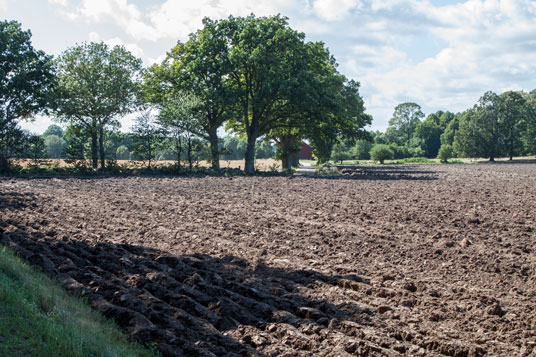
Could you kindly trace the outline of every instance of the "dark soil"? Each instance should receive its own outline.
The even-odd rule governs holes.
[[[476,356],[488,355],[521,356],[536,355],[536,164],[478,164],[472,165],[416,165],[346,168],[338,179],[262,177],[212,178],[0,179],[0,242],[14,248],[20,256],[60,281],[70,292],[85,296],[94,308],[116,321],[136,341],[155,342],[163,355],[227,356],[343,356],[347,355]]]

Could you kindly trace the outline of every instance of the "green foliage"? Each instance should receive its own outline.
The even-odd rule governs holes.
[[[456,114],[449,122],[446,126],[440,137],[442,146],[443,145],[453,145],[455,133],[459,128],[459,121],[460,123],[459,117],[463,114]]]
[[[355,145],[351,148],[351,156],[359,160],[370,160],[370,151],[372,148],[374,144],[372,141],[368,140],[361,139],[356,141]]]
[[[8,158],[17,151],[12,145],[17,142],[20,144],[20,140],[23,136],[17,125],[17,120],[22,119],[43,111],[49,104],[49,98],[54,85],[54,70],[52,64],[51,57],[40,51],[35,50],[31,43],[31,32],[22,30],[21,25],[15,21],[0,21],[0,172],[8,168]]]
[[[62,138],[54,134],[50,134],[44,137],[44,146],[45,144],[47,155],[48,153],[48,158],[58,159],[64,156],[64,152],[65,142]]]
[[[344,160],[348,160],[352,158],[352,154],[351,149],[348,144],[341,140],[339,140],[333,147],[331,155],[331,160],[335,162],[340,162],[341,165],[343,161]]]
[[[154,121],[149,110],[148,110],[139,115],[135,120],[135,124],[132,129],[133,139],[133,154],[136,158],[148,162],[148,168],[151,169],[151,161],[155,158],[156,148],[160,141],[162,134],[160,127]]]
[[[373,146],[373,147],[370,151],[370,156],[373,161],[375,161],[379,162],[383,164],[385,160],[393,159],[394,155],[393,151],[391,149],[388,145],[382,144],[377,144]]]
[[[390,144],[392,145],[388,145],[393,153],[394,159],[401,159],[413,157],[420,157],[424,156],[424,150],[417,146],[418,147],[411,147],[406,145],[402,146],[401,146],[394,144]]]
[[[101,168],[105,166],[105,154],[104,141],[105,129],[110,126],[118,125],[117,118],[135,110],[137,106],[140,83],[141,60],[135,57],[123,47],[117,46],[110,49],[107,45],[102,43],[84,43],[68,49],[61,54],[57,61],[58,79],[55,114],[58,119],[84,128],[91,139],[91,155],[93,168],[97,168],[98,154],[100,152]]]
[[[274,158],[275,152],[274,153],[274,148],[270,143],[265,140],[264,141],[256,143],[255,153],[255,157],[259,159],[263,159]]]
[[[536,154],[536,89],[527,94],[524,94],[526,102],[525,110],[526,116],[526,131],[522,134],[522,138],[525,150],[525,153],[532,154]]]
[[[52,281],[42,273],[33,270],[23,263],[4,247],[0,247],[0,337],[0,355],[5,356],[101,356],[151,356],[155,354],[127,341],[126,337],[120,333],[115,325],[105,319],[80,300],[70,296],[56,283]]]
[[[44,137],[46,137],[50,135],[55,135],[59,137],[59,138],[63,138],[64,134],[63,129],[59,126],[55,124],[51,124],[45,131],[42,135]]]
[[[411,102],[405,102],[407,103],[402,103],[396,106],[394,110],[393,116],[389,121],[389,125],[385,135],[389,144],[393,143],[401,146],[409,144],[412,135],[420,121],[424,116],[419,105]]]
[[[407,158],[404,158],[396,161],[396,163],[407,164],[415,163],[424,164],[436,164],[437,162],[425,157],[411,157]]]
[[[116,160],[130,160],[130,152],[127,146],[123,145],[122,145],[118,147],[116,151]]]
[[[498,98],[499,113],[498,114],[501,127],[501,135],[504,142],[504,149],[512,161],[513,156],[518,154],[523,151],[522,133],[525,131],[527,124],[527,112],[526,101],[524,97],[520,92],[508,91],[499,95]]]
[[[495,158],[504,153],[503,141],[499,116],[499,98],[494,92],[486,92],[480,99],[478,104],[472,109],[465,112],[460,118],[459,128],[455,135],[453,146],[454,150],[462,157],[489,157],[492,162]]]
[[[194,140],[203,137],[203,114],[200,110],[200,100],[194,94],[183,92],[177,92],[172,96],[167,98],[160,110],[157,120],[167,136],[172,140],[177,157],[177,166],[180,170],[180,163],[183,150],[184,140],[186,143],[186,148],[190,171],[192,168],[193,158]]]
[[[421,148],[427,158],[432,158],[436,157],[441,144],[441,140],[440,139],[442,131],[440,127],[433,118],[429,116],[426,120],[417,124],[413,133],[411,141],[411,146]]]
[[[438,154],[438,159],[439,157],[441,163],[447,163],[449,159],[451,159],[453,156],[453,149],[451,145],[447,144],[443,144],[440,148]]]
[[[229,117],[231,109],[235,105],[234,90],[227,82],[231,73],[228,42],[225,31],[218,22],[205,18],[203,22],[204,27],[190,35],[186,43],[179,42],[169,53],[165,60],[161,64],[152,66],[146,74],[145,99],[156,105],[161,106],[174,97],[186,92],[198,98],[198,109],[200,113],[198,120],[199,127],[196,135],[210,142],[212,168],[219,169],[219,149],[217,131]]]

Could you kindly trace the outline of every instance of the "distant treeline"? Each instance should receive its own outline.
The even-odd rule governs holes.
[[[188,153],[188,137],[181,138],[182,146],[179,151],[174,140],[163,135],[143,135],[138,122],[132,133],[124,133],[117,131],[107,131],[104,136],[105,140],[104,144],[106,160],[141,160],[145,161],[160,160],[176,160],[180,154],[180,161],[186,162],[190,161],[195,162],[203,160],[210,160],[209,144],[202,139],[194,138],[190,141],[190,153]],[[15,158],[44,159],[63,159],[76,161],[90,158],[90,141],[88,136],[81,132],[80,128],[69,126],[64,130],[58,125],[51,124],[42,135],[32,134],[27,131],[18,131],[16,136],[12,136],[9,156]],[[219,139],[219,148],[222,160],[243,160],[246,151],[247,141],[235,136],[226,136]],[[275,158],[276,148],[269,142],[265,140],[256,143],[256,157],[260,159]]]
[[[486,92],[473,107],[463,112],[454,114],[448,111],[438,111],[429,115],[424,119],[424,114],[418,104],[409,102],[398,105],[395,109],[386,132],[372,131],[369,140],[341,140],[333,147],[332,160],[337,161],[353,159],[362,160],[369,160],[371,151],[374,147],[381,148],[385,158],[400,159],[412,157],[440,158],[443,162],[454,157],[480,157],[489,158],[491,162],[498,157],[510,157],[536,154],[536,89],[528,93],[521,91],[508,91],[498,95],[492,92]]]

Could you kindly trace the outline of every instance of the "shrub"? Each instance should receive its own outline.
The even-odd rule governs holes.
[[[441,163],[447,163],[449,159],[451,159],[453,156],[453,150],[451,145],[447,144],[443,144],[440,148],[438,154],[438,159],[439,157]]]
[[[353,156],[359,160],[370,160],[370,151],[372,148],[374,144],[370,141],[366,140],[357,140],[355,145],[353,146],[352,150]]]
[[[387,145],[383,144],[376,144],[370,151],[370,155],[371,159],[375,161],[379,161],[382,165],[383,164],[385,160],[394,158],[393,157],[393,151]]]

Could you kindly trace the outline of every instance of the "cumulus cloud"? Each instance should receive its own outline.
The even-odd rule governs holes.
[[[194,2],[179,0],[167,0],[159,4],[146,8],[144,13],[135,5],[125,0],[82,0],[78,4],[71,6],[70,11],[64,12],[64,16],[72,20],[82,20],[88,23],[113,23],[136,40],[147,41],[145,40],[156,41],[169,38],[185,40],[190,33],[201,27],[201,20],[205,17],[216,19],[226,18],[230,15],[245,16],[254,13],[258,16],[274,15],[291,5],[293,1],[279,0],[260,0],[253,2],[246,0],[199,0]],[[62,3],[67,0],[48,0],[53,2]]]
[[[90,32],[88,35],[89,40],[93,42],[103,42],[111,47],[118,46],[122,46],[131,53],[135,56],[139,58],[144,58],[144,52],[141,47],[134,43],[125,43],[120,37],[115,37],[107,39],[103,39],[97,32]]]
[[[358,0],[315,0],[313,4],[313,9],[317,16],[326,20],[329,21],[339,20],[346,15],[350,9],[355,8],[358,4]]]
[[[428,0],[290,0],[198,0],[194,2],[179,0],[161,0],[153,5],[136,5],[126,0],[48,0],[64,11],[64,16],[91,24],[105,24],[118,27],[123,33],[109,38],[107,43],[123,44],[136,55],[147,52],[146,63],[159,62],[176,40],[186,40],[190,33],[201,27],[201,19],[206,16],[215,19],[227,18],[230,14],[243,17],[253,12],[258,16],[280,14],[289,15],[292,26],[308,35],[308,39],[324,41],[338,60],[341,72],[361,82],[366,107],[375,118],[375,127],[385,127],[394,107],[402,101],[416,101],[428,112],[439,109],[461,111],[473,105],[481,94],[487,90],[502,91],[510,89],[536,89],[536,2],[527,0],[473,0],[449,5],[439,6]],[[147,41],[153,43],[148,47],[152,49],[165,42],[165,47],[151,54],[146,45]]]
[[[52,5],[57,5],[65,7],[68,5],[68,0],[48,0],[48,3]]]

